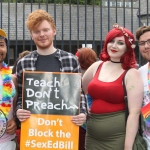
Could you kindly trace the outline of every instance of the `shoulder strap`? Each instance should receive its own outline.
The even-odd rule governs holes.
[[[125,76],[128,71],[129,70],[127,70],[124,75],[123,80],[123,84],[124,94],[125,108],[125,122],[127,122],[128,114],[129,116],[128,104],[127,95],[125,83]]]
[[[101,68],[104,62],[100,62],[99,66],[98,66],[94,76],[98,76],[100,68]]]

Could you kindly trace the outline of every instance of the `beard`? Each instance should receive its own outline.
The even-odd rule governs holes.
[[[42,50],[47,49],[51,46],[53,41],[49,41],[46,43],[34,42],[37,47]]]
[[[141,54],[143,58],[149,62],[150,62],[150,53],[148,54]]]

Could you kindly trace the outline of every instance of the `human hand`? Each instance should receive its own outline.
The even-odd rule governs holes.
[[[7,122],[7,126],[6,133],[12,135],[10,134],[14,134],[16,132],[17,126],[14,118],[12,119]]]
[[[86,115],[83,113],[80,114],[76,116],[73,116],[71,120],[73,123],[79,126],[83,125],[83,124],[86,120]]]
[[[16,113],[17,117],[20,121],[21,122],[25,121],[26,119],[30,118],[31,114],[31,112],[27,110],[22,109],[18,109]]]

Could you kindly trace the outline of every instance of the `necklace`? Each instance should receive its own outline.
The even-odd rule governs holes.
[[[110,60],[112,63],[122,63],[120,62],[121,61],[117,62]]]
[[[6,65],[7,64],[3,62],[2,65],[1,71],[2,75],[2,100],[0,100],[0,110],[4,113],[6,118],[8,119],[8,115],[11,107],[12,99],[12,98],[15,94],[15,90],[16,89],[12,88],[12,82],[11,73],[11,69]]]

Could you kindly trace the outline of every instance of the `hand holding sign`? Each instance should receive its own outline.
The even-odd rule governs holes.
[[[76,116],[73,116],[72,118],[72,122],[79,126],[83,125],[83,124],[86,120],[86,115],[82,113]]]
[[[16,114],[17,114],[18,119],[22,122],[29,118],[30,118],[31,114],[31,112],[27,110],[22,109],[18,109]]]

